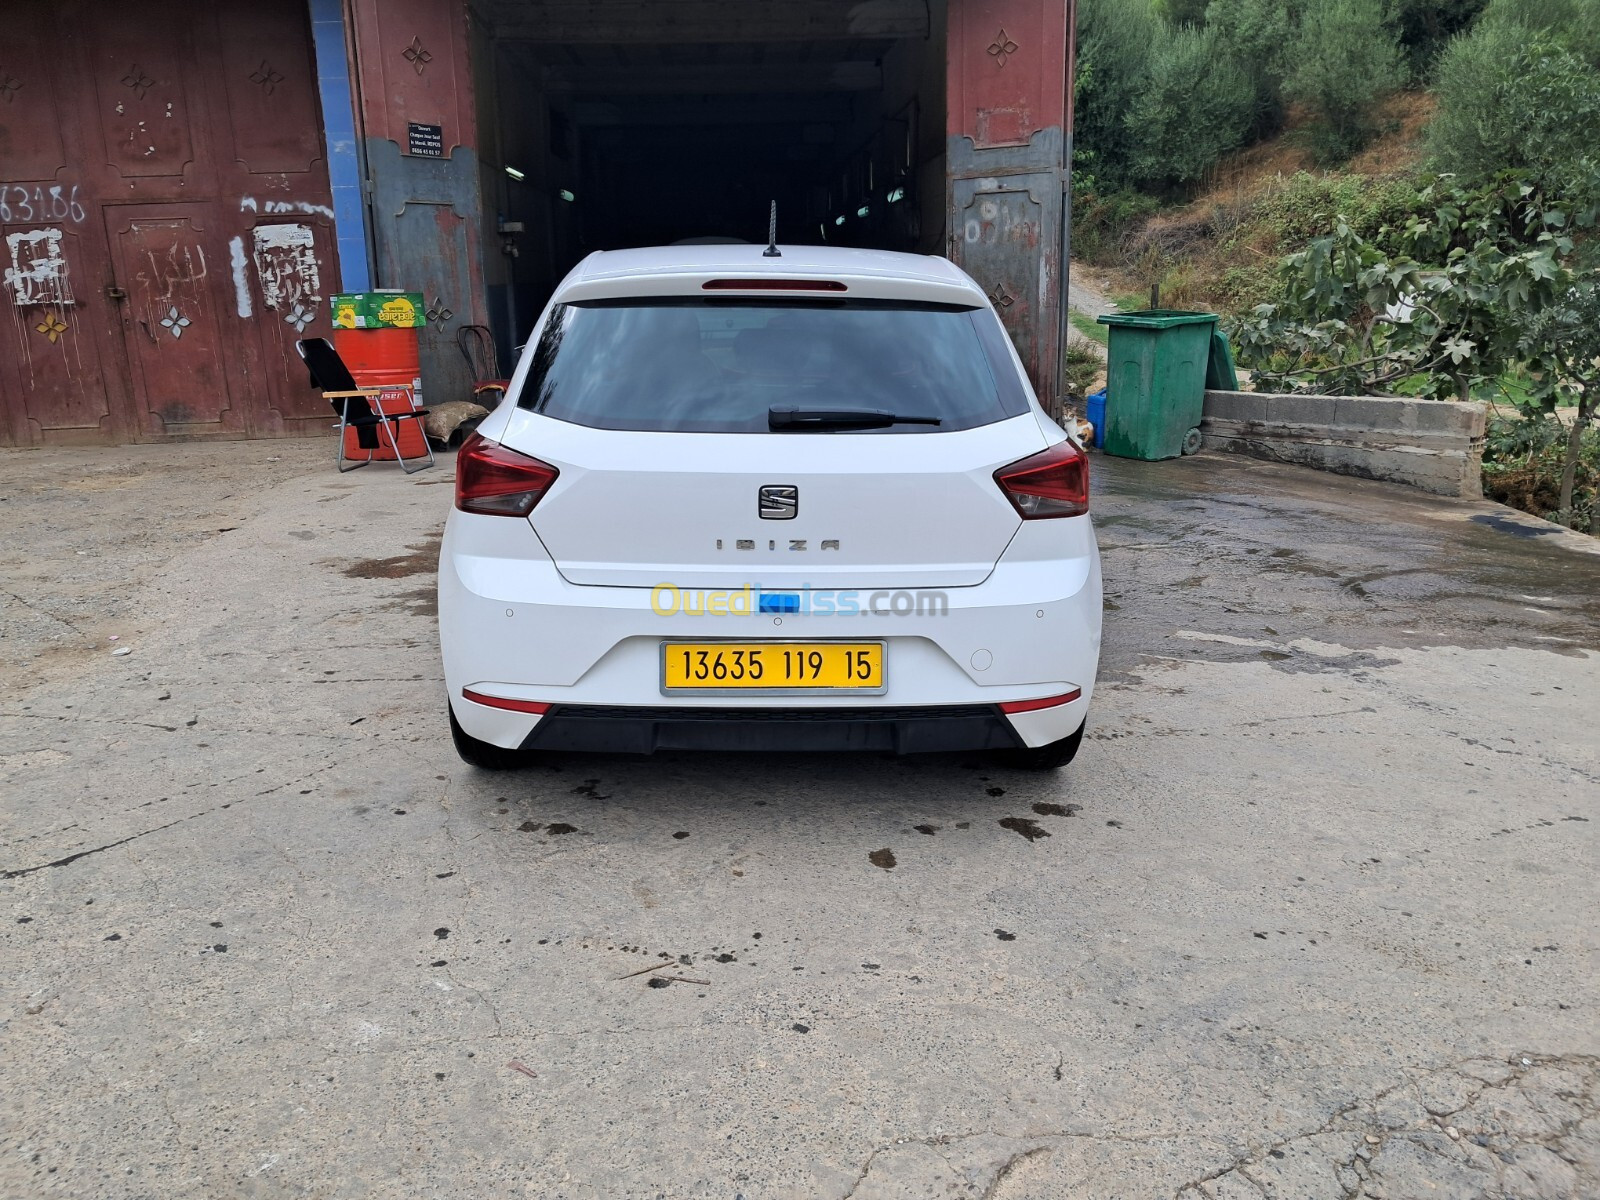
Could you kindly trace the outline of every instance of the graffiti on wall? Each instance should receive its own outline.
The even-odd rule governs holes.
[[[284,320],[299,334],[313,321],[322,298],[320,274],[315,250],[314,231],[309,225],[288,223],[257,226],[252,232],[254,247],[253,254],[265,307],[281,312]]]
[[[30,190],[26,185],[0,184],[0,222],[23,221],[68,220],[74,223],[82,223],[88,214],[79,198],[80,185],[35,186]]]
[[[308,215],[321,215],[334,220],[334,211],[330,206],[295,200],[267,200],[259,203],[255,196],[246,195],[240,198],[240,212],[257,212],[270,215],[297,213]]]
[[[15,305],[53,305],[70,304],[73,300],[62,243],[62,233],[60,229],[46,228],[8,234],[5,239],[10,261],[4,272],[4,284],[11,292]]]

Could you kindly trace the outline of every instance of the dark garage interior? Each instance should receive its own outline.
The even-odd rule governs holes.
[[[764,243],[770,202],[777,201],[779,241],[939,253],[943,246],[945,199],[945,21],[942,0],[874,0],[870,4],[799,0],[778,4],[715,0],[666,5],[627,0],[493,0],[475,40],[488,294],[496,340],[504,347],[521,345],[555,283],[589,252],[710,237]]]

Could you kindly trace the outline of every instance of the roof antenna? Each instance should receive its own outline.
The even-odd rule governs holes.
[[[771,202],[769,222],[769,245],[763,253],[763,257],[781,257],[781,253],[776,244],[776,232],[777,210],[776,199]]]

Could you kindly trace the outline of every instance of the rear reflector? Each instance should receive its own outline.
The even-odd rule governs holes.
[[[1087,457],[1071,440],[1064,440],[1049,449],[1001,468],[995,472],[994,478],[1024,520],[1066,517],[1086,514],[1089,508],[1089,485]]]
[[[551,703],[506,698],[486,695],[469,689],[463,689],[462,694],[465,699],[481,705],[511,711],[543,715],[552,707]]]
[[[843,282],[830,280],[812,280],[785,278],[764,279],[756,278],[711,279],[703,284],[701,289],[711,291],[801,291],[844,292],[849,289]]]
[[[1063,705],[1079,699],[1082,694],[1081,689],[1075,689],[1062,695],[1019,701],[1001,702],[999,706],[1003,713],[1012,714],[1034,711]]]
[[[526,517],[560,475],[557,468],[485,438],[475,431],[464,442],[457,456],[456,507],[463,511],[485,515]]]

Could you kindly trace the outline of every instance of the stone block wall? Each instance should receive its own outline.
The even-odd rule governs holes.
[[[1201,428],[1205,447],[1371,479],[1404,484],[1440,495],[1481,498],[1481,462],[1488,407],[1484,404],[1383,397],[1345,397],[1207,391]]]

